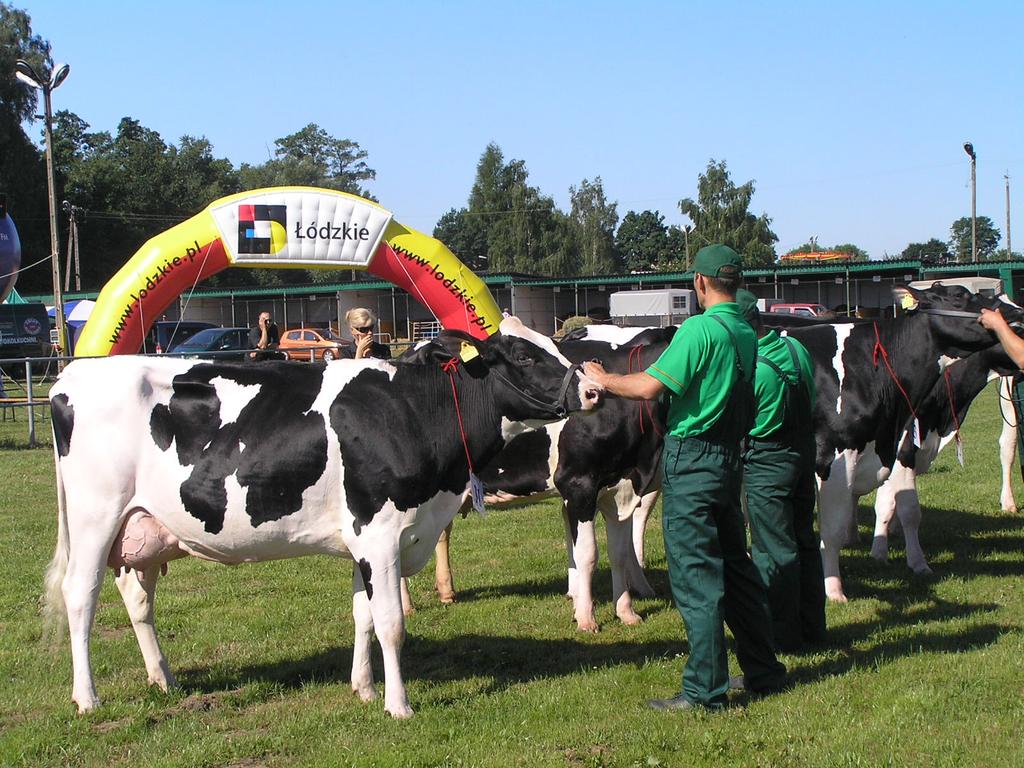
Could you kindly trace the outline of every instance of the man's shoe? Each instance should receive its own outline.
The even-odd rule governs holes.
[[[680,694],[675,697],[668,699],[653,699],[648,701],[648,706],[654,710],[663,711],[689,711],[696,710],[719,711],[723,709],[723,705],[719,704],[703,705],[692,701],[686,698],[684,694]]]

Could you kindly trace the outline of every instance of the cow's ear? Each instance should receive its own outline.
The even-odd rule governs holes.
[[[903,311],[908,312],[916,310],[920,304],[921,296],[917,290],[908,286],[896,286],[893,290],[896,303]]]

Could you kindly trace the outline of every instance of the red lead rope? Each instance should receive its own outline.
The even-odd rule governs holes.
[[[874,346],[872,355],[874,366],[877,370],[879,357],[880,355],[891,377],[904,397],[910,410],[911,414],[914,419],[914,424],[918,437],[914,444],[919,445],[920,439],[920,430],[918,418],[913,405],[906,391],[898,378],[889,361],[889,357],[887,351],[881,341],[877,322],[873,323],[876,338],[876,342]]]
[[[649,401],[638,401],[638,408],[640,433],[645,434],[644,421],[644,410],[646,409],[649,418],[653,429],[659,438],[663,436],[657,425],[656,420],[654,416],[652,407]],[[630,349],[628,360],[628,373],[634,373],[633,360],[635,352],[637,370],[641,372],[644,368],[641,361],[642,347],[638,345]]]
[[[453,357],[442,365],[442,370],[449,375],[452,387],[453,397],[456,409],[459,429],[465,452],[470,473],[475,474],[473,468],[462,418],[454,375],[459,363],[459,358]]]

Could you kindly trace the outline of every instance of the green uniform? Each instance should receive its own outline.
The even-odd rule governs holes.
[[[744,483],[751,534],[753,562],[767,590],[775,639],[780,650],[795,651],[806,641],[821,641],[825,632],[825,600],[819,538],[814,529],[815,485],[814,473],[815,447],[811,416],[815,395],[812,361],[801,343],[772,331],[758,340],[758,361],[755,379],[756,416],[744,456]]]
[[[775,659],[764,589],[746,551],[746,539],[739,497],[742,472],[740,442],[748,429],[752,405],[751,381],[756,348],[755,334],[732,303],[719,303],[683,324],[664,353],[646,372],[665,385],[671,393],[663,460],[663,528],[672,594],[685,623],[690,649],[683,675],[682,695],[695,705],[714,706],[724,704],[730,684],[723,622],[728,623],[736,640],[737,654],[748,688],[756,691],[777,688],[784,684],[785,668]]]

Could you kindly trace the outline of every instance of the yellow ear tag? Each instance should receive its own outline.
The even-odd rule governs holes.
[[[901,301],[901,308],[905,311],[910,311],[914,309],[918,306],[918,301],[913,295],[908,292],[903,294]]]
[[[467,342],[461,342],[460,357],[463,362],[467,363],[475,358],[479,356],[479,352],[475,346]]]

